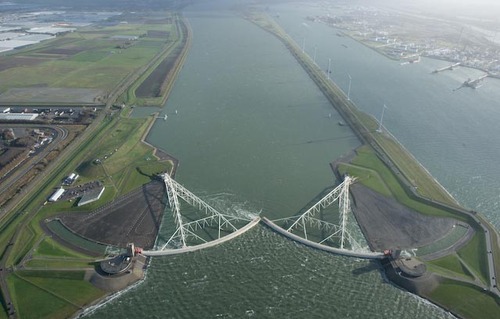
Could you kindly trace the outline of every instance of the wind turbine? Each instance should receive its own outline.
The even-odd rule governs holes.
[[[348,91],[347,96],[347,100],[350,101],[350,97],[351,85],[352,79],[349,73],[348,74],[349,80]]]
[[[377,132],[381,133],[382,132],[383,120],[384,115],[385,111],[386,108],[387,110],[387,107],[384,103],[383,107],[380,121],[379,122],[379,126],[377,130]]]

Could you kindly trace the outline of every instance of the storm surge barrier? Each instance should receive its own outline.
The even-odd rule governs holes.
[[[170,208],[172,212],[175,226],[175,230],[168,240],[160,247],[155,250],[147,251],[142,251],[142,254],[149,256],[157,256],[177,254],[201,249],[211,247],[236,237],[244,233],[259,223],[260,219],[258,216],[252,220],[246,217],[235,216],[228,214],[221,213],[177,182],[169,175],[169,174],[165,173],[159,176],[164,180]],[[194,219],[185,217],[181,212],[181,205],[179,199],[183,200],[188,204],[203,213],[204,217]],[[217,238],[211,240],[203,237],[201,233],[208,229],[217,231]],[[238,229],[237,225],[243,222],[248,224]],[[192,242],[197,242],[198,244],[191,245]]]
[[[384,253],[373,252],[363,249],[351,233],[349,225],[349,216],[352,215],[349,188],[351,184],[357,179],[345,174],[343,182],[325,195],[307,210],[299,216],[276,220],[282,222],[291,222],[291,225],[286,229],[279,226],[267,218],[262,219],[263,223],[273,230],[293,240],[313,248],[329,252],[346,256],[371,259],[379,259],[384,258]],[[316,216],[335,203],[338,203],[338,223],[329,222]],[[318,238],[317,234],[311,235],[310,230],[315,230],[321,234]],[[328,242],[338,246],[327,245]],[[318,242],[312,240],[315,236]],[[328,215],[327,212],[322,215]],[[299,234],[293,234],[294,231]]]
[[[252,219],[221,213],[185,188],[165,173],[160,175],[165,184],[170,208],[172,212],[175,226],[175,230],[168,240],[162,245],[157,245],[156,250],[140,251],[145,256],[163,256],[172,255],[195,251],[215,246],[228,241],[250,230],[261,222],[279,234],[312,248],[345,256],[370,259],[380,259],[385,256],[381,253],[361,250],[348,230],[348,217],[351,212],[350,203],[349,187],[356,179],[346,175],[344,181],[313,205],[305,212],[299,216],[282,219],[283,220],[293,221],[288,229],[284,229],[265,217],[256,217]],[[315,215],[335,203],[339,203],[339,225],[316,218]],[[182,215],[179,198],[204,213],[205,217],[193,220]],[[321,241],[315,242],[309,238],[307,229],[311,227],[319,228],[323,233],[327,233]],[[202,238],[200,231],[205,232],[207,228],[217,232],[217,237],[210,240]],[[333,247],[324,243],[336,237],[340,247]],[[244,226],[237,228],[236,223],[246,222]],[[302,231],[303,237],[293,233],[295,231]],[[202,242],[195,245],[190,245],[192,241],[197,242]],[[350,243],[350,249],[346,248]]]

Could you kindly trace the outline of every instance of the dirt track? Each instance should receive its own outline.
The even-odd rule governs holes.
[[[140,188],[95,211],[88,213],[79,213],[65,214],[60,216],[62,222],[70,229],[74,232],[83,237],[102,243],[124,247],[131,242],[140,247],[147,249],[152,248],[159,230],[161,221],[166,204],[165,185],[160,181],[153,181]]]

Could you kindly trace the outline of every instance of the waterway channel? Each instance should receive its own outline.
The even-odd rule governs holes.
[[[323,190],[335,183],[328,163],[360,144],[348,127],[338,125],[339,116],[281,43],[273,37],[229,10],[213,11],[203,5],[188,7],[186,13],[194,32],[192,48],[162,114],[168,114],[168,120],[158,119],[148,138],[149,142],[169,152],[181,161],[176,179],[197,195],[239,214],[250,216],[260,214],[274,219],[293,215]],[[370,262],[319,252],[291,242],[263,227],[257,227],[241,237],[217,247],[193,253],[153,259],[144,282],[87,316],[91,318],[122,318],[126,317],[173,318],[450,318],[446,312],[385,282],[376,266]],[[307,28],[307,42],[317,43],[318,61],[327,61],[330,55],[334,66],[333,78],[343,87],[347,87],[347,71],[353,78],[352,98],[361,108],[372,114],[379,114],[383,102],[388,105],[385,124],[461,202],[471,206],[482,203],[490,216],[498,203],[489,197],[480,203],[479,189],[489,189],[482,186],[471,187],[474,181],[484,183],[489,180],[482,167],[468,166],[468,160],[482,159],[483,165],[491,165],[492,158],[490,140],[483,141],[484,132],[476,139],[469,135],[481,131],[482,123],[467,125],[467,118],[473,123],[484,121],[489,126],[493,115],[499,118],[498,109],[494,109],[494,99],[500,100],[498,84],[491,80],[480,90],[450,92],[470,70],[461,69],[449,74],[429,75],[434,68],[445,63],[426,59],[418,65],[402,66],[349,39],[337,36],[335,31],[323,25],[302,26],[307,11],[318,12],[319,6],[271,7],[280,13],[280,22],[299,43]],[[497,182],[488,184],[498,191]],[[469,152],[483,150],[480,156]],[[222,8],[228,2],[220,1]]]

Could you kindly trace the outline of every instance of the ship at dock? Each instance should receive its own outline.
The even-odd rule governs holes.
[[[468,87],[471,88],[476,89],[482,86],[483,82],[484,79],[490,75],[487,74],[485,74],[475,79],[472,79],[470,78],[463,82],[461,86],[455,89],[454,91],[458,90],[464,87]]]
[[[436,69],[431,73],[435,74],[443,71],[449,70],[453,70],[457,67],[461,65],[461,63],[459,62],[456,63],[442,68]]]

